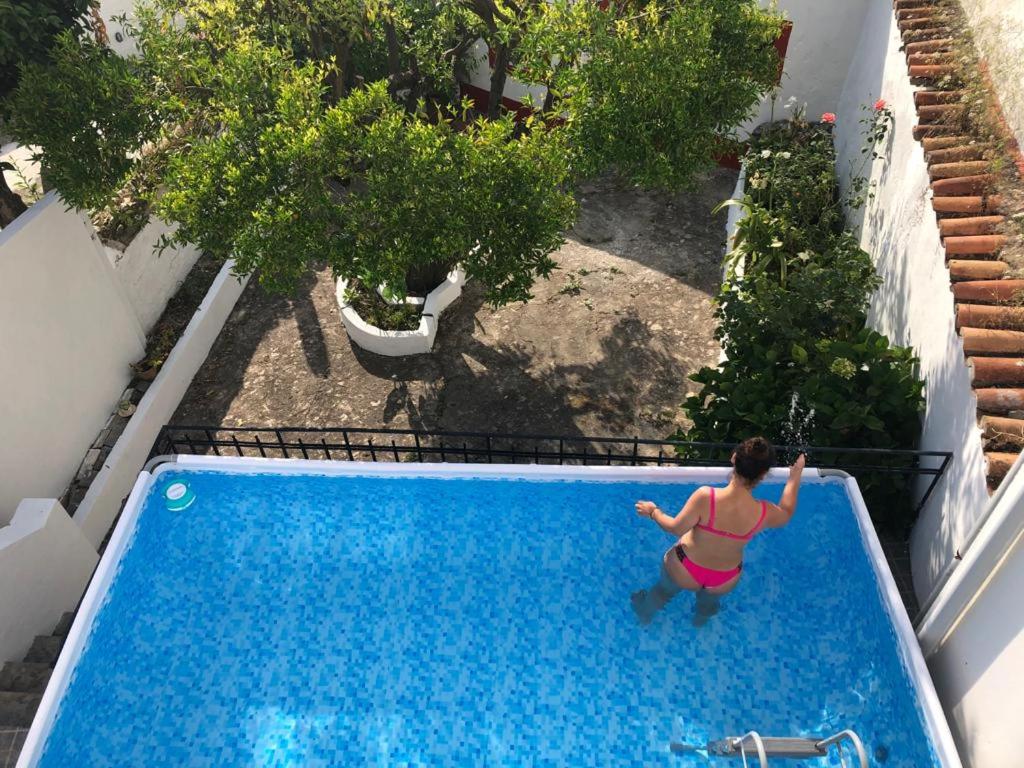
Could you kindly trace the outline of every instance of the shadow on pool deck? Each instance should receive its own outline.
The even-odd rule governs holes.
[[[555,257],[560,266],[550,280],[537,283],[532,301],[495,310],[484,304],[481,287],[470,284],[461,298],[442,316],[435,350],[429,355],[387,359],[352,346],[341,323],[328,270],[306,276],[293,296],[270,296],[254,281],[246,290],[175,415],[174,423],[243,426],[360,426],[456,430],[663,437],[683,421],[678,407],[692,385],[685,377],[717,359],[712,297],[719,283],[724,240],[724,216],[711,216],[712,207],[730,195],[736,175],[719,169],[692,193],[670,196],[603,183],[583,190],[581,222]]]

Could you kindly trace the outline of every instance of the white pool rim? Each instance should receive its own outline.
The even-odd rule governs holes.
[[[624,481],[717,484],[726,482],[730,471],[725,468],[521,465],[343,462],[300,459],[274,459],[182,455],[167,458],[151,470],[140,473],[85,594],[24,743],[16,768],[33,768],[38,764],[63,696],[136,525],[148,491],[165,471],[200,470],[255,474],[297,474],[339,476],[462,478],[515,478],[531,480]],[[856,517],[864,545],[879,584],[882,601],[895,630],[900,656],[914,688],[935,753],[943,768],[962,768],[962,763],[911,624],[855,479],[842,473],[829,473],[826,477],[813,468],[805,471],[804,483],[843,484]],[[772,469],[767,479],[784,482],[788,469]]]

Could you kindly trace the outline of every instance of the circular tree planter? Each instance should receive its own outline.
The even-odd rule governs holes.
[[[366,322],[348,302],[345,297],[347,283],[346,279],[338,279],[336,286],[336,297],[340,308],[342,321],[351,340],[362,349],[382,355],[393,357],[429,353],[432,349],[437,330],[437,321],[443,311],[460,296],[466,279],[465,272],[460,268],[455,268],[440,285],[429,293],[423,301],[423,308],[418,329],[409,331],[394,331],[381,329]],[[420,303],[415,299],[406,299],[411,303]]]

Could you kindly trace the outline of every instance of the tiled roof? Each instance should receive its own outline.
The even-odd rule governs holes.
[[[1008,242],[1007,209],[997,189],[1001,174],[1015,167],[1019,179],[1024,176],[1024,158],[1003,116],[983,62],[978,64],[978,78],[992,99],[991,121],[1002,135],[996,143],[965,133],[963,117],[967,108],[965,93],[952,84],[957,80],[956,29],[964,23],[959,5],[948,0],[896,0],[895,8],[911,79],[922,88],[914,94],[919,119],[913,136],[922,143],[930,174],[934,208],[949,268],[957,321],[977,402],[990,492],[994,491],[1024,447],[1024,279],[1014,278],[1010,265],[1000,257]]]

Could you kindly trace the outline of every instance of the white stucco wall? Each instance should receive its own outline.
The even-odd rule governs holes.
[[[115,17],[126,16],[130,24],[134,21],[134,14],[135,0],[100,0],[99,5],[99,12],[105,24],[109,39],[109,44],[112,49],[123,56],[135,53],[137,50],[132,39],[124,35],[123,26]]]
[[[987,63],[1006,117],[1019,142],[1024,143],[1024,2],[1020,0],[960,0],[972,28],[979,51]]]
[[[747,127],[752,128],[767,120],[789,117],[782,107],[790,97],[795,97],[801,105],[806,104],[808,116],[815,119],[825,112],[836,112],[840,94],[856,53],[867,7],[874,0],[778,0],[777,9],[794,24],[778,94],[776,101],[766,100]],[[766,0],[762,0],[763,7],[771,4]]]
[[[974,768],[1018,768],[1024,761],[1020,751],[1020,727],[1024,710],[1024,612],[1021,608],[1021,596],[1024,592],[1024,540],[1018,539],[1008,554],[938,651],[928,661],[965,765]],[[1024,517],[1024,506],[1017,505],[1016,514]]]
[[[26,499],[19,504],[10,525],[0,528],[0,656],[0,662],[22,658],[36,635],[51,633],[62,613],[73,610],[84,591],[98,559],[98,555],[56,499]]]
[[[899,344],[912,346],[921,360],[920,372],[926,383],[927,408],[923,423],[921,449],[954,451],[954,460],[913,530],[911,552],[915,590],[921,599],[926,597],[988,501],[980,436],[976,421],[975,402],[954,321],[954,309],[949,278],[930,201],[929,179],[921,145],[911,137],[916,116],[901,43],[890,0],[868,0],[868,12],[858,49],[837,109],[836,143],[839,154],[839,173],[848,179],[848,168],[861,163],[860,107],[883,97],[895,113],[895,123],[885,148],[886,160],[876,162],[872,175],[878,182],[876,198],[854,217],[863,247],[871,254],[884,283],[873,299],[869,323]]]
[[[123,251],[107,246],[106,251],[115,269],[115,274],[123,286],[135,313],[144,331],[149,332],[163,311],[168,301],[178,290],[202,252],[196,246],[169,247],[158,253],[158,244],[161,237],[170,233],[172,228],[157,218],[153,217]]]
[[[129,380],[129,364],[142,356],[146,338],[89,222],[77,212],[66,210],[64,203],[51,192],[0,234],[0,423],[4,426],[0,448],[0,525],[9,520],[22,497],[59,497],[72,478],[85,453],[111,413]]]

